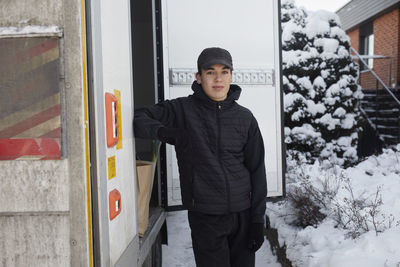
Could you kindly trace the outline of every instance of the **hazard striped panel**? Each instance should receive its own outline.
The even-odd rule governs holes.
[[[60,39],[56,37],[18,37],[14,38],[0,38],[0,57],[3,61],[0,65],[0,160],[24,160],[29,159],[40,160],[61,158],[61,133],[62,129],[61,118],[60,83]]]

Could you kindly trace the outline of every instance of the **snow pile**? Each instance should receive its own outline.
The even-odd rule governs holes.
[[[381,156],[372,156],[352,168],[343,169],[335,165],[328,169],[323,169],[317,161],[312,165],[296,165],[289,161],[288,186],[288,193],[300,182],[296,178],[302,171],[314,186],[322,188],[327,183],[321,183],[324,177],[328,177],[331,189],[338,185],[335,198],[325,197],[331,201],[326,208],[320,210],[327,216],[317,225],[303,228],[294,226],[296,218],[293,210],[288,201],[267,204],[267,214],[270,219],[272,227],[278,229],[280,245],[287,245],[287,257],[293,262],[293,266],[318,267],[344,267],[361,266],[365,267],[388,266],[398,267],[400,263],[400,212],[400,199],[398,195],[400,184],[400,144],[397,148],[385,150]],[[370,214],[374,211],[370,205],[358,210],[358,215],[365,218],[360,229],[354,229],[350,222],[346,226],[338,225],[337,205],[342,205],[353,198],[357,201],[362,200],[366,203],[378,203],[373,221]],[[355,210],[360,203],[353,206]],[[345,222],[346,214],[342,214]],[[333,177],[339,177],[336,181]]]
[[[357,84],[358,67],[353,61],[350,55],[350,45],[349,38],[341,28],[339,19],[336,14],[322,10],[309,14],[303,9],[296,7],[293,0],[283,0],[281,9],[282,33],[283,87],[285,94],[284,101],[286,142],[289,154],[297,156],[302,152],[310,163],[317,159],[326,160],[326,163],[334,163],[347,166],[357,161],[358,157],[356,151],[358,140],[358,133],[361,129],[361,114],[358,107],[358,101],[362,96],[361,89]],[[346,137],[347,142],[343,142],[342,137]],[[301,132],[298,127],[305,127]],[[320,138],[315,137],[320,133]]]
[[[8,35],[13,36],[17,35],[36,34],[61,34],[62,30],[57,26],[44,26],[30,25],[26,25],[28,26],[18,27],[0,27],[0,35]]]

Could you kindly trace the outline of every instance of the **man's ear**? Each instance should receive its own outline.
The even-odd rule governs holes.
[[[198,84],[201,84],[201,77],[199,72],[197,72],[196,75],[196,79]]]

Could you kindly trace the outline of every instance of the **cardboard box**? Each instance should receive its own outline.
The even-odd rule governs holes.
[[[155,168],[156,162],[146,161],[136,161],[137,183],[138,203],[137,208],[138,206],[138,228],[139,236],[142,238],[147,229],[149,217],[149,204],[153,185],[154,179]]]

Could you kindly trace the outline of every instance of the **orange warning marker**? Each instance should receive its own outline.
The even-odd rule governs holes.
[[[121,195],[120,193],[116,188],[109,193],[109,211],[110,221],[112,220],[119,215],[122,209],[121,202]]]
[[[105,93],[105,100],[106,122],[107,144],[108,148],[117,144],[119,138],[118,123],[118,101],[116,97],[112,94],[110,93]]]

